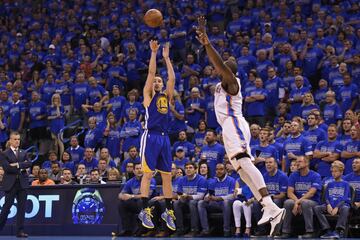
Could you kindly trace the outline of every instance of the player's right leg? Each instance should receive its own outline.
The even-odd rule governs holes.
[[[149,135],[147,129],[143,134],[141,140],[140,155],[142,163],[143,176],[141,182],[140,190],[142,202],[142,209],[138,216],[142,223],[145,228],[151,229],[155,228],[151,218],[153,217],[152,210],[149,206],[149,200],[150,184],[153,176],[153,172],[155,171],[156,162],[158,157],[158,153],[157,149],[152,146],[157,146],[158,136],[154,135]]]
[[[231,163],[239,174],[242,180],[248,185],[256,199],[262,204],[264,213],[257,225],[261,225],[272,221],[272,227],[270,235],[274,235],[277,234],[276,230],[280,229],[285,213],[285,209],[280,209],[272,200],[267,190],[265,182],[261,173],[254,165],[251,160],[250,148],[249,144],[250,140],[250,132],[249,127],[245,119],[236,117],[234,118],[230,117],[222,124],[223,130],[223,138],[226,151]]]

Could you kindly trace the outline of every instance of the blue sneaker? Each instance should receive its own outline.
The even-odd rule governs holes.
[[[164,212],[161,214],[161,218],[165,221],[167,226],[170,230],[174,231],[176,230],[175,219],[176,219],[174,215],[174,211],[172,210],[170,210],[166,209],[165,212]]]
[[[329,231],[327,232],[323,235],[319,237],[322,239],[337,239],[341,238],[338,236],[340,235],[335,232]]]
[[[152,229],[154,228],[154,225],[151,219],[153,216],[151,212],[152,212],[153,208],[148,207],[144,209],[139,213],[138,218],[141,220],[142,224],[145,228]]]

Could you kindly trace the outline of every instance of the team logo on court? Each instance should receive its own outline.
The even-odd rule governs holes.
[[[162,114],[167,114],[168,112],[168,100],[166,96],[160,96],[157,100],[156,104],[157,108],[157,111]]]

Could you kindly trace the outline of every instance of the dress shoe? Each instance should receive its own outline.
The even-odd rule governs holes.
[[[19,238],[28,238],[28,234],[27,234],[23,232],[18,232],[20,233],[17,233],[16,237]]]
[[[306,239],[315,238],[315,236],[313,232],[308,232],[304,234],[299,236],[300,239]]]
[[[113,232],[111,233],[112,237],[116,237],[127,236],[131,236],[132,234],[132,232],[130,231],[123,231],[119,232]]]
[[[209,237],[210,236],[210,232],[208,231],[203,231],[205,230],[201,231],[199,235],[196,237]]]
[[[274,239],[285,239],[290,238],[293,236],[291,234],[287,233],[283,233],[280,235],[274,236]]]

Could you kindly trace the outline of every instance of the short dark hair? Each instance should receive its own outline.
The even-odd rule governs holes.
[[[190,165],[194,167],[196,170],[197,168],[197,164],[193,162],[187,162],[184,167],[185,168]]]
[[[96,167],[94,170],[93,168],[90,172],[91,175],[93,172],[97,172],[100,173],[98,169]]]

